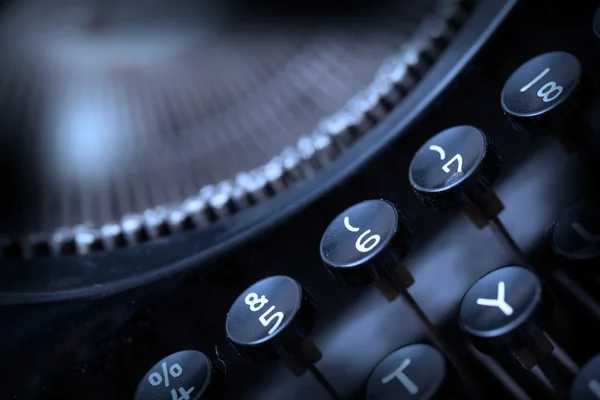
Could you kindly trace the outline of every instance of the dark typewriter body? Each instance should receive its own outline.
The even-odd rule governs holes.
[[[387,301],[374,285],[346,287],[335,282],[321,261],[319,246],[324,230],[339,213],[361,200],[385,199],[394,203],[410,224],[414,238],[404,263],[415,279],[409,291],[468,369],[470,381],[453,384],[484,398],[553,398],[552,390],[537,373],[507,362],[499,369],[491,357],[475,350],[457,324],[460,301],[470,286],[486,273],[503,266],[521,264],[518,256],[491,223],[479,230],[463,210],[435,211],[420,203],[409,183],[408,172],[412,157],[426,141],[444,129],[465,124],[479,128],[493,142],[503,162],[493,188],[505,209],[497,215],[552,293],[555,311],[546,331],[574,363],[581,367],[600,352],[600,265],[558,255],[552,245],[553,226],[562,211],[582,197],[593,194],[600,181],[600,170],[596,170],[593,143],[569,152],[554,135],[518,132],[501,107],[501,93],[507,80],[520,65],[540,54],[557,51],[570,53],[581,62],[585,79],[581,84],[589,95],[581,115],[598,138],[600,134],[600,37],[594,31],[593,19],[598,5],[593,1],[482,1],[469,2],[467,18],[418,84],[359,140],[309,180],[298,183],[267,200],[206,227],[111,251],[60,257],[4,257],[0,263],[0,399],[131,399],[147,371],[168,354],[187,349],[200,351],[210,358],[214,368],[213,397],[227,399],[327,399],[329,395],[311,373],[294,376],[281,361],[253,364],[241,357],[225,335],[226,318],[232,303],[249,285],[268,276],[285,275],[297,280],[313,298],[317,313],[310,337],[323,355],[315,365],[342,399],[365,399],[369,375],[377,363],[397,348],[414,343],[430,343],[421,325],[404,300]],[[567,383],[572,383],[574,374],[565,373]]]

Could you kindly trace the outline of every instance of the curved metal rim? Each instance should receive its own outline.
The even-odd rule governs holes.
[[[121,216],[120,220],[105,223],[98,227],[87,224],[59,228],[47,233],[32,233],[20,240],[3,239],[5,246],[19,258],[30,259],[51,256],[60,257],[118,250],[124,247],[135,246],[167,236],[192,227],[203,229],[265,200],[281,193],[299,182],[310,179],[346,151],[375,124],[379,123],[388,114],[388,107],[396,106],[416,85],[423,77],[467,18],[467,4],[474,0],[440,0],[434,12],[425,18],[409,40],[396,52],[386,58],[375,73],[369,85],[349,99],[337,112],[322,119],[315,129],[299,138],[296,144],[287,147],[266,163],[251,170],[242,171],[233,177],[202,187],[197,193],[176,204],[162,205]]]
[[[13,262],[0,268],[0,282],[6,282],[6,289],[0,286],[0,305],[49,302],[88,297],[110,295],[149,283],[185,270],[202,267],[210,260],[239,244],[249,236],[255,236],[303,209],[330,190],[333,184],[348,177],[358,170],[363,163],[372,158],[413,123],[416,119],[449,85],[488,40],[519,0],[508,0],[504,2],[494,2],[480,3],[457,37],[419,85],[378,125],[370,133],[370,147],[357,145],[350,149],[331,166],[310,181],[301,183],[283,193],[256,206],[253,211],[233,216],[201,232],[194,232],[170,238],[169,247],[176,247],[160,261],[161,268],[151,268],[136,275],[113,280],[107,279],[95,279],[93,284],[83,287],[36,292],[29,290],[21,290],[15,282],[29,282],[36,275],[41,287],[48,286],[48,282],[70,279],[68,275],[57,276],[54,269],[52,277],[43,280],[43,272],[49,268],[73,269],[81,273],[76,276],[81,279],[82,268],[90,275],[97,269],[117,273],[117,261],[125,261],[135,255],[138,269],[144,270],[145,261],[156,260],[155,252],[162,253],[161,241],[154,242],[152,246],[141,245],[121,252],[131,251],[125,257],[122,253],[120,259],[110,259],[104,254],[79,257],[75,259],[47,259],[28,262]],[[214,244],[197,251],[192,247],[205,238]],[[179,246],[191,245],[193,254],[178,254]],[[228,236],[221,233],[235,227],[236,234]],[[138,257],[140,252],[145,253],[145,257]],[[109,264],[100,268],[99,264]],[[448,70],[447,65],[454,66]]]

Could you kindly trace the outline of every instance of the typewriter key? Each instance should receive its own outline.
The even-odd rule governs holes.
[[[552,352],[554,347],[543,330],[551,316],[550,310],[544,298],[542,282],[531,270],[517,266],[507,266],[492,271],[482,277],[469,288],[463,297],[460,307],[460,326],[470,337],[473,344],[483,352],[492,354],[503,351],[508,351],[527,369],[531,369]]]
[[[393,351],[378,363],[369,376],[366,389],[366,400],[425,400],[441,398],[465,398],[456,391],[448,370],[445,357],[434,347],[424,344],[412,344]]]
[[[293,279],[286,276],[272,276],[257,282],[244,291],[234,302],[226,317],[226,333],[229,340],[242,356],[253,362],[260,362],[281,359],[293,374],[300,376],[308,369],[335,400],[339,395],[314,364],[321,359],[321,352],[308,337],[314,325],[316,314],[316,309],[313,301],[306,291]]]
[[[321,239],[320,252],[322,260],[331,274],[337,281],[346,286],[361,286],[374,282],[387,301],[393,301],[400,295],[409,305],[424,326],[432,342],[442,350],[454,365],[459,365],[460,361],[408,290],[414,282],[414,278],[403,263],[411,244],[412,234],[407,221],[392,203],[384,200],[368,200],[354,205],[340,213],[327,227]]]
[[[491,187],[500,173],[501,159],[495,147],[481,130],[471,126],[457,126],[442,131],[427,141],[417,152],[411,162],[409,169],[409,181],[416,195],[422,203],[437,211],[464,209],[474,224],[481,230],[491,221],[513,250],[524,263],[526,257],[498,217],[504,206]]]
[[[139,384],[134,397],[135,400],[200,400],[205,396],[211,382],[212,374],[212,364],[209,358],[200,352],[191,350],[185,350],[167,356],[150,369]]]
[[[584,77],[580,61],[571,54],[564,52],[550,52],[538,56],[529,60],[520,66],[507,80],[501,94],[501,105],[513,128],[517,131],[554,135],[568,152],[572,152],[583,146],[591,136],[591,130],[582,112],[582,105],[588,101],[589,95],[586,90],[590,88],[587,83],[583,83]]]

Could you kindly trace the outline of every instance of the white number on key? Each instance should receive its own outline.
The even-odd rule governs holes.
[[[556,99],[562,93],[564,88],[558,85],[554,81],[550,81],[545,84],[538,90],[537,95],[539,97],[545,102],[550,102]],[[521,92],[525,92],[530,88],[551,70],[547,68],[543,71],[531,81],[520,89]]]
[[[355,248],[359,251],[364,253],[368,252],[374,248],[380,241],[381,237],[376,234],[370,236],[363,241],[363,240],[372,230],[367,230],[361,234],[358,238],[355,243]],[[361,228],[354,227],[350,224],[349,217],[346,216],[344,219],[344,224],[346,229],[352,232],[358,232]],[[367,244],[371,242],[368,246]]]
[[[267,327],[274,319],[278,319],[268,332],[271,335],[279,326],[281,324],[284,317],[284,313],[280,311],[273,313],[268,319],[266,318],[275,308],[274,304],[265,312],[259,317],[259,320],[263,326]],[[263,295],[259,297],[256,293],[250,293],[245,297],[245,302],[249,307],[251,311],[255,312],[261,309],[269,300]]]
[[[461,154],[457,154],[445,164],[441,167],[446,173],[450,173],[450,170],[449,165],[453,163],[455,160],[458,163],[457,172],[462,172],[462,168],[463,160]],[[430,147],[429,145],[429,150],[434,151],[439,153],[441,161],[442,160],[444,160],[446,156],[445,150],[441,147],[436,145],[431,145]]]
[[[361,242],[362,239],[371,232],[371,230],[367,230],[361,234],[357,240],[355,244],[356,249],[361,252],[367,252],[371,250],[378,244],[380,240],[380,236],[378,235],[373,235],[367,238],[365,241]],[[368,242],[372,242],[371,244],[367,246]]]
[[[563,86],[557,86],[556,82],[552,81],[547,83],[538,90],[537,95],[539,97],[541,97],[544,102],[549,102],[555,100],[563,91]],[[543,91],[548,88],[550,90]],[[550,94],[555,93],[552,95]]]
[[[461,155],[460,154],[456,154],[453,158],[446,163],[442,168],[446,173],[450,173],[450,170],[449,165],[453,163],[456,160],[458,164],[457,168],[457,172],[462,172],[462,168],[463,160]]]
[[[276,318],[278,319],[268,332],[270,334],[271,334],[278,328],[282,321],[284,317],[284,316],[283,312],[279,311],[273,314],[267,319],[266,320],[267,315],[271,313],[275,308],[274,304],[264,313],[259,317],[259,321],[266,327]]]

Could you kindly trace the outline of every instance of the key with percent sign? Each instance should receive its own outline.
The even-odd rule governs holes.
[[[135,400],[198,400],[203,398],[210,383],[212,375],[212,363],[203,353],[191,350],[186,350],[169,355],[153,366],[146,374],[139,384],[134,397]]]

